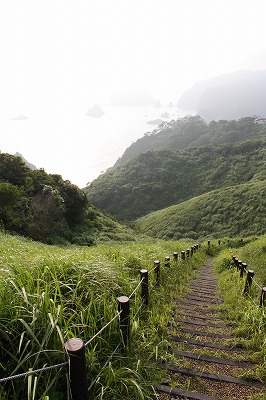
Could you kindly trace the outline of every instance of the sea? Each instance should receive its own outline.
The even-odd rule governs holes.
[[[109,168],[113,166],[117,160],[131,144],[146,133],[151,132],[157,127],[159,122],[151,125],[150,121],[161,120],[166,121],[175,120],[186,115],[173,104],[162,105],[122,106],[99,105],[104,114],[100,117],[86,116],[86,109],[65,110],[45,112],[33,112],[29,111],[22,114],[17,111],[8,112],[0,114],[0,151],[12,154],[19,153],[29,162],[51,174],[60,174],[63,178],[82,188],[86,186]]]

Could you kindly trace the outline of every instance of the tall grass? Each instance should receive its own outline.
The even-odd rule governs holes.
[[[180,252],[192,244],[187,242],[144,241],[119,244],[112,243],[89,248],[72,246],[66,247],[49,246],[18,237],[0,234],[0,311],[1,377],[7,376],[66,361],[64,346],[65,341],[73,337],[79,337],[86,342],[117,314],[117,296],[129,295],[139,282],[139,270],[144,267],[151,271],[155,259],[163,260],[166,255],[172,255],[174,251]],[[170,269],[162,268],[161,280],[162,285],[151,293],[149,306],[140,308],[141,300],[138,293],[134,294],[131,303],[131,347],[126,354],[121,347],[115,353],[114,351],[121,339],[117,321],[113,322],[104,332],[86,347],[86,353],[89,382],[94,382],[90,390],[90,399],[150,399],[153,395],[151,384],[162,373],[156,364],[161,354],[167,351],[166,326],[171,310],[170,303],[176,292],[185,290],[185,283],[205,257],[199,253],[187,263],[172,263]],[[68,399],[70,395],[66,369],[62,368],[7,382],[2,388],[1,399],[53,400]],[[151,287],[156,282],[152,271],[149,276]]]
[[[251,356],[259,362],[261,366],[258,373],[262,380],[266,380],[265,366],[266,368],[266,308],[259,306],[260,290],[259,286],[266,286],[266,274],[265,270],[266,264],[266,236],[261,236],[260,238],[249,241],[242,247],[225,250],[217,257],[217,266],[220,273],[220,288],[226,301],[226,311],[228,319],[232,321],[236,326],[236,333],[242,338],[242,343],[250,352]],[[240,274],[233,265],[232,260],[232,253],[240,260],[247,263],[247,268],[255,271],[254,279],[257,285],[253,282],[248,295],[244,296],[243,291],[246,275],[240,279]]]

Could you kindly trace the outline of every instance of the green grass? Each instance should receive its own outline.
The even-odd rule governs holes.
[[[216,190],[191,199],[180,204],[152,213],[140,218],[136,222],[136,227],[142,232],[151,236],[166,239],[179,239],[183,237],[190,238],[194,240],[205,239],[209,237],[217,238],[226,236],[233,237],[242,236],[260,235],[265,233],[266,219],[266,181],[245,184],[232,186]]]
[[[66,247],[51,246],[35,242],[19,237],[0,233],[0,331],[1,377],[7,376],[66,361],[64,342],[73,337],[80,337],[85,343],[117,314],[117,297],[124,295],[129,296],[140,280],[139,271],[142,267],[151,271],[149,277],[151,288],[149,307],[145,306],[140,309],[141,301],[139,291],[133,295],[131,302],[131,345],[127,353],[120,347],[109,360],[109,357],[121,340],[121,336],[117,319],[104,332],[86,347],[86,354],[89,385],[97,378],[90,391],[90,399],[151,399],[153,395],[151,383],[158,379],[163,372],[158,363],[162,357],[167,357],[167,325],[172,311],[171,302],[177,292],[182,293],[193,272],[203,261],[205,257],[204,252],[199,252],[189,261],[175,263],[172,260],[170,268],[164,267],[163,259],[167,254],[172,257],[174,250],[179,253],[195,243],[184,241],[161,241],[148,239],[120,244],[111,242],[107,244],[89,247],[70,246]],[[70,398],[66,369],[46,371],[26,378],[14,380],[2,386],[1,399],[57,400]],[[159,288],[155,286],[155,274],[152,270],[154,259],[162,260],[161,283]]]
[[[259,287],[265,286],[266,280],[265,264],[266,254],[266,236],[262,236],[257,239],[252,240],[242,247],[235,248],[224,250],[217,258],[217,266],[219,273],[220,289],[225,299],[226,305],[223,311],[227,310],[225,316],[236,325],[236,333],[239,337],[243,345],[249,350],[251,354],[260,364],[257,371],[262,380],[266,380],[265,366],[266,368],[266,308],[259,305],[261,291]],[[233,254],[240,260],[247,263],[247,268],[255,271],[254,279],[257,284],[253,282],[248,295],[244,296],[243,291],[246,278],[246,274],[240,279],[240,272],[233,266],[232,259]]]
[[[146,267],[149,271],[150,290],[149,305],[141,307],[140,289],[135,293],[130,301],[131,311],[130,347],[126,352],[122,346],[113,352],[122,341],[117,319],[95,339],[86,346],[87,373],[90,390],[90,399],[154,400],[152,384],[159,381],[165,373],[163,361],[173,357],[168,352],[168,323],[171,319],[175,296],[181,296],[187,291],[187,283],[208,255],[216,256],[221,291],[225,298],[227,311],[223,310],[225,317],[236,324],[236,332],[244,345],[250,352],[250,357],[260,362],[256,374],[265,380],[266,348],[266,311],[258,306],[259,292],[254,284],[249,296],[242,297],[244,281],[232,265],[232,253],[247,263],[250,268],[254,269],[256,282],[260,285],[265,285],[265,265],[266,237],[237,239],[222,238],[220,246],[212,239],[209,248],[206,242],[202,244],[201,250],[189,260],[173,262],[173,252],[185,250],[194,243],[185,241],[166,241],[146,238],[138,241],[121,243],[113,242],[90,247],[69,246],[65,247],[50,246],[15,236],[0,234],[0,342],[1,378],[66,361],[64,344],[69,338],[78,337],[87,342],[117,314],[117,298],[122,295],[129,296],[140,281],[139,270]],[[66,367],[11,381],[1,387],[0,399],[51,400],[70,399],[69,386]],[[159,287],[155,286],[154,259],[161,259],[161,283]],[[170,269],[164,266],[165,255],[171,256]],[[235,246],[229,251],[228,244]]]

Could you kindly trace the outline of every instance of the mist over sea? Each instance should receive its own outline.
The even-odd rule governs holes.
[[[67,179],[80,187],[84,187],[108,168],[112,167],[117,160],[131,143],[141,137],[147,132],[151,132],[158,126],[146,123],[158,119],[168,121],[184,116],[176,106],[162,105],[161,107],[147,106],[113,106],[101,105],[104,115],[100,117],[85,116],[87,110],[77,106],[67,110],[44,110],[21,109],[9,111],[0,114],[0,124],[1,134],[0,151],[12,154],[21,153],[27,160],[38,168],[44,168],[46,172],[62,175],[63,179]],[[169,118],[162,117],[163,113],[169,113]]]

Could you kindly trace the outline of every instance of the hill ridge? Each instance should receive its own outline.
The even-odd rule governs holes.
[[[211,191],[195,197],[177,205],[173,205],[167,208],[149,214],[136,220],[136,226],[142,232],[151,236],[167,239],[179,239],[183,237],[195,239],[211,236],[216,237],[232,237],[236,236],[240,233],[245,236],[265,233],[266,219],[266,180],[261,181],[246,183],[239,185],[225,187]]]
[[[252,181],[261,181],[266,179],[266,139],[263,137],[229,144],[229,143],[218,146],[207,145],[199,147],[193,147],[181,150],[163,149],[155,151],[149,151],[133,158],[114,170],[104,174],[92,183],[86,190],[91,200],[99,207],[121,219],[133,220],[154,211],[182,202],[199,195],[224,186],[230,186]]]

